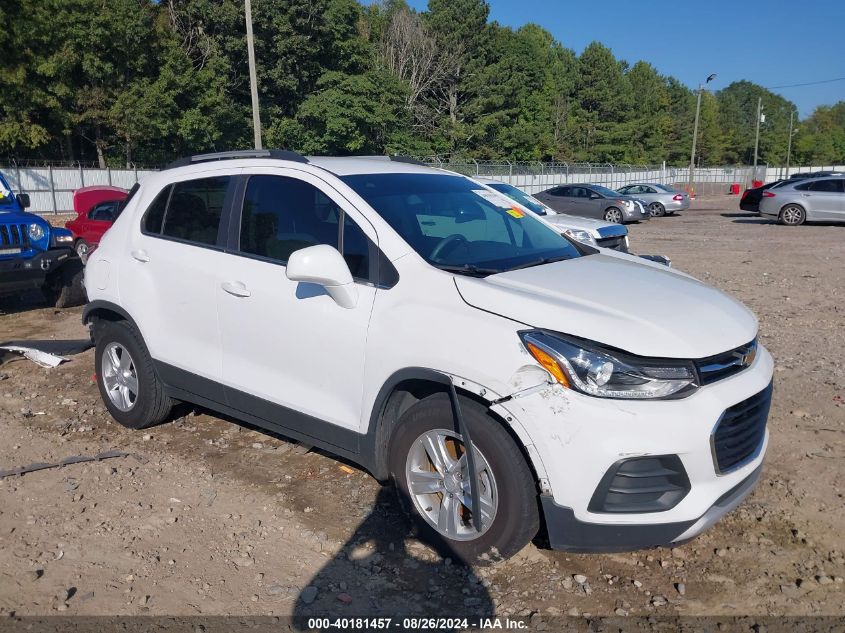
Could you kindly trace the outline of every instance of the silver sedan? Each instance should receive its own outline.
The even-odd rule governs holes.
[[[792,184],[785,184],[780,187],[770,189],[764,192],[759,206],[761,215],[776,218],[780,224],[796,226],[808,221],[845,222],[845,177],[837,176],[829,178],[816,178],[805,180],[797,180]]]
[[[649,211],[652,217],[659,217],[689,208],[690,204],[689,194],[674,189],[666,185],[650,183],[633,183],[622,187],[617,190],[621,194],[633,196],[643,200],[648,206]]]

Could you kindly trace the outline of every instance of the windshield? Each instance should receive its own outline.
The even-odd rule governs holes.
[[[620,196],[619,192],[614,191],[605,187],[598,185],[589,185],[590,189],[603,196],[609,198],[617,198]]]
[[[11,207],[16,206],[13,192],[1,174],[0,176],[0,208],[5,207]]]
[[[416,252],[432,265],[452,272],[480,276],[581,256],[579,251],[568,241],[538,219],[513,207],[508,199],[463,177],[443,174],[367,174],[342,177],[343,181],[354,190],[387,221]]]
[[[504,183],[489,183],[488,186],[504,194],[535,213],[539,215],[547,215],[547,211],[546,207],[526,193],[519,189],[511,185]]]

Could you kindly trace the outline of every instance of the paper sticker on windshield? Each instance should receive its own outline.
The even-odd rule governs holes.
[[[507,210],[507,213],[513,217],[519,219],[524,217],[525,213],[515,208],[511,208]]]
[[[498,207],[505,209],[513,207],[514,202],[495,192],[486,190],[471,190],[476,194]]]

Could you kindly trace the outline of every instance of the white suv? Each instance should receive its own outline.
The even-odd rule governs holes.
[[[176,400],[195,403],[322,448],[360,464],[381,481],[393,480],[401,500],[432,543],[464,559],[513,554],[537,534],[542,514],[551,547],[575,550],[623,550],[678,542],[695,536],[739,503],[757,482],[765,450],[774,360],[757,341],[757,320],[741,303],[684,274],[626,254],[600,251],[567,239],[496,192],[463,176],[394,158],[306,158],[290,152],[260,151],[196,156],[146,178],[88,262],[85,282],[91,302],[83,313],[96,341],[96,376],[105,405],[118,422],[135,429],[163,422]]]

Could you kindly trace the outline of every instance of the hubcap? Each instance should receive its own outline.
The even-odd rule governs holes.
[[[621,211],[615,210],[609,210],[606,215],[606,221],[614,223],[621,223],[622,219]]]
[[[131,410],[137,401],[138,390],[138,381],[136,369],[133,360],[125,347],[118,343],[113,342],[108,344],[104,350],[102,358],[102,379],[107,393],[113,405],[123,412]]]
[[[783,219],[786,224],[798,224],[801,220],[802,216],[802,212],[799,208],[790,206],[783,210]]]
[[[649,207],[650,214],[653,218],[662,215],[661,206],[659,203],[652,203]]]
[[[460,435],[445,429],[434,429],[419,436],[411,446],[406,463],[405,475],[410,495],[418,512],[440,534],[449,539],[463,541],[475,539],[487,531],[495,519],[498,503],[498,491],[492,469],[483,454],[476,448],[473,453],[479,497],[481,531],[476,530],[472,518],[472,502],[466,452]]]

